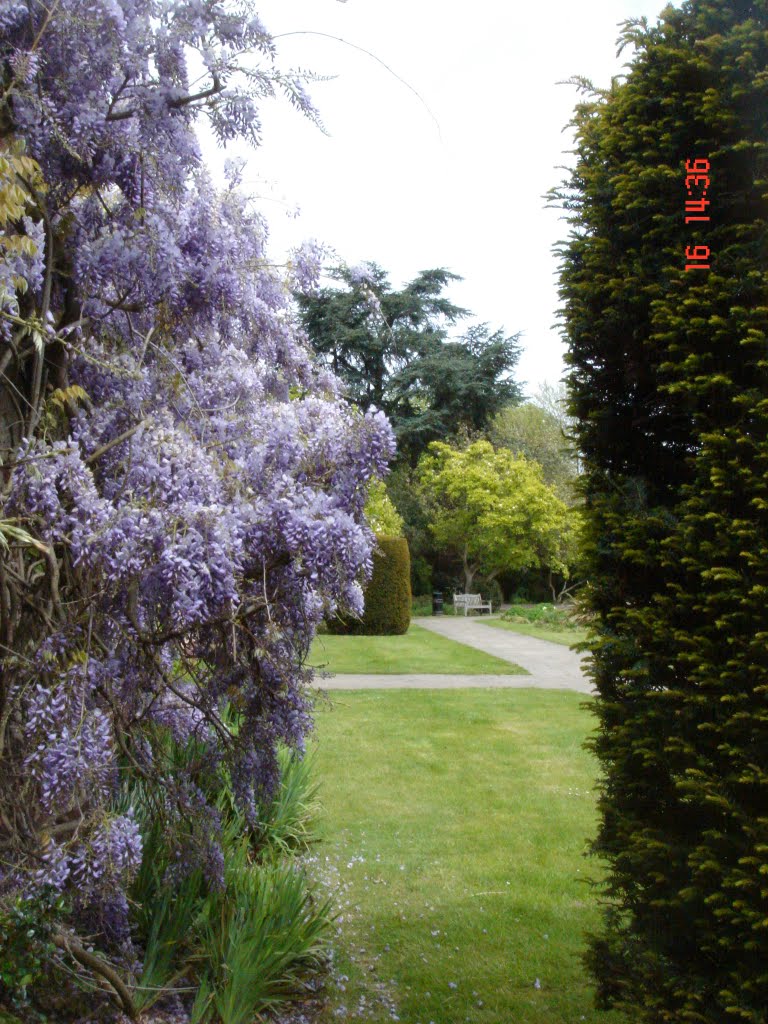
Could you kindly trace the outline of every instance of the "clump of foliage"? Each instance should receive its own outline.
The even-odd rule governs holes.
[[[416,469],[402,462],[393,468],[387,480],[387,491],[403,521],[402,531],[408,541],[411,558],[411,579],[413,593],[430,594],[435,587],[439,588],[439,578],[435,574],[436,561],[437,557],[428,523],[428,513],[418,487]]]
[[[0,382],[0,906],[47,891],[66,897],[52,939],[70,967],[111,990],[123,1010],[135,1015],[133,966],[142,954],[127,890],[145,863],[147,836],[136,799],[124,800],[123,780],[140,782],[153,818],[175,853],[173,878],[180,886],[198,872],[207,890],[225,887],[227,822],[218,797],[228,787],[241,821],[254,827],[260,807],[279,785],[278,745],[301,750],[311,722],[310,671],[303,666],[316,626],[330,610],[362,611],[361,582],[370,571],[373,536],[363,514],[370,479],[383,474],[395,443],[384,415],[350,410],[333,375],[315,363],[291,313],[291,288],[307,289],[319,272],[316,249],[297,252],[287,280],[268,262],[266,225],[242,194],[234,171],[225,190],[215,190],[203,166],[193,121],[205,115],[220,142],[259,138],[258,104],[278,91],[315,120],[302,77],[279,68],[273,41],[250,4],[64,0],[49,6],[15,0],[0,9]],[[166,733],[193,752],[180,769]]]
[[[185,874],[180,880],[175,869],[176,852],[143,802],[143,791],[134,794],[145,829],[147,855],[129,895],[138,908],[137,923],[144,950],[142,969],[132,994],[136,1009],[145,1010],[175,991],[195,993],[190,1018],[194,1022],[220,1021],[224,1024],[250,1024],[257,1015],[296,994],[303,974],[327,960],[332,912],[328,896],[320,897],[297,856],[306,852],[312,842],[316,784],[312,782],[311,759],[299,759],[294,752],[280,748],[281,783],[273,799],[260,806],[258,823],[249,823],[237,809],[233,793],[226,787],[219,790],[217,804],[222,817],[223,885],[209,886],[200,871]],[[180,764],[188,762],[194,751],[174,749]]]
[[[579,630],[580,626],[569,609],[549,604],[539,604],[532,607],[518,604],[507,609],[501,616],[503,620],[515,623],[524,623],[554,628],[558,630]]]
[[[768,909],[765,872],[768,847],[768,634],[765,617],[768,588],[768,302],[766,256],[768,249],[768,7],[764,2],[687,0],[679,10],[668,6],[657,25],[629,22],[622,41],[636,49],[625,79],[588,95],[576,110],[577,163],[570,181],[556,195],[570,212],[573,233],[563,249],[562,293],[569,352],[571,403],[583,464],[589,588],[586,601],[595,621],[591,670],[596,686],[599,729],[593,744],[603,770],[600,829],[593,849],[609,863],[604,930],[592,940],[589,958],[603,1002],[623,1008],[636,1021],[756,1022],[765,1020],[768,1006]],[[686,247],[709,246],[711,270],[686,271]],[[693,194],[710,221],[685,223],[684,205]]]
[[[433,607],[433,598],[431,593],[429,594],[412,594],[411,611],[412,617],[421,616],[428,616],[432,615]]]
[[[575,535],[575,515],[543,480],[540,466],[505,449],[495,450],[488,441],[477,441],[462,450],[441,442],[433,442],[419,464],[419,481],[423,497],[429,509],[429,528],[436,544],[449,550],[462,561],[465,592],[472,593],[475,576],[479,574],[488,582],[504,571],[542,566],[567,579]]]
[[[349,397],[363,409],[382,409],[392,421],[398,441],[398,456],[413,465],[429,442],[453,436],[460,427],[478,431],[500,407],[520,399],[520,387],[510,377],[520,354],[517,336],[506,336],[502,330],[491,332],[487,324],[472,324],[458,340],[447,341],[449,329],[469,314],[442,295],[446,287],[459,277],[441,268],[424,271],[398,291],[392,288],[385,272],[373,262],[354,267],[341,267],[335,273],[340,285],[297,294],[302,320],[317,354],[347,385]]]
[[[52,939],[55,924],[64,909],[64,899],[49,889],[44,889],[29,898],[18,896],[12,901],[5,902],[0,907],[0,998],[16,1008],[28,1010],[28,990],[43,980],[46,966],[56,951]]]
[[[364,614],[357,618],[339,616],[329,621],[328,628],[332,634],[371,635],[398,635],[406,633],[410,624],[412,599],[410,581],[410,559],[407,541],[404,537],[394,537],[378,536],[373,557],[373,571],[364,593]]]
[[[321,894],[302,861],[314,840],[317,784],[313,775],[313,760],[282,746],[278,752],[280,783],[273,798],[259,805],[257,822],[248,822],[238,809],[232,788],[212,777],[199,780],[213,792],[221,821],[222,884],[212,885],[201,870],[179,870],[179,847],[174,836],[166,832],[151,805],[151,792],[134,778],[125,781],[121,802],[134,808],[143,842],[143,861],[128,890],[134,947],[142,952],[120,993],[130,1015],[169,1005],[169,998],[181,998],[190,1011],[190,1021],[248,1024],[259,1014],[297,995],[308,972],[325,966],[334,913],[328,893]],[[27,1020],[78,1019],[103,1003],[97,987],[80,977],[87,994],[65,990],[70,981],[64,972],[67,941],[57,938],[64,898],[48,890],[32,898],[20,898],[0,911],[0,1001],[17,1009]],[[178,771],[193,767],[199,757],[199,743],[193,740],[179,746],[167,730],[158,740]]]
[[[380,536],[401,536],[403,532],[404,522],[387,492],[385,482],[377,479],[372,481],[369,489],[368,498],[364,510],[366,519],[373,532]]]
[[[499,581],[495,578],[487,579],[481,576],[474,578],[473,585],[473,592],[480,593],[485,602],[490,602],[494,611],[498,611],[504,599],[503,591]]]
[[[560,409],[558,400],[561,390],[546,385],[533,400],[517,405],[510,405],[499,411],[490,422],[487,431],[489,438],[495,446],[508,448],[514,453],[536,462],[541,466],[545,482],[556,489],[560,497],[568,504],[575,500],[574,486],[577,476],[577,459],[568,437],[571,427],[566,412]],[[540,402],[549,399],[550,408],[545,408]]]
[[[431,595],[433,589],[432,584],[432,568],[428,560],[424,556],[421,555],[411,558],[411,585],[414,596],[424,596]]]

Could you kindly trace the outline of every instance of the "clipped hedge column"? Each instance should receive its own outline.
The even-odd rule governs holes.
[[[362,619],[336,618],[328,623],[329,632],[336,634],[371,635],[403,635],[410,625],[411,603],[410,570],[410,558],[407,540],[403,537],[378,536],[373,556],[373,570],[371,579],[365,591],[365,611]]]
[[[594,619],[591,666],[598,726],[592,745],[602,767],[599,831],[592,850],[606,860],[603,928],[590,942],[589,958],[602,1006],[617,1006],[635,1024],[764,1024],[768,1019],[768,114],[768,2],[695,0],[665,10],[656,28],[638,20],[627,25],[623,40],[637,51],[625,77],[576,109],[578,163],[561,197],[574,229],[565,248],[561,285],[567,334],[570,396],[583,463],[589,605]]]

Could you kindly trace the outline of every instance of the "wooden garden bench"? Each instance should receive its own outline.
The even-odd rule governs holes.
[[[491,602],[483,602],[481,594],[458,594],[454,593],[453,598],[454,609],[457,613],[459,609],[463,609],[465,617],[468,615],[469,611],[476,611],[479,613],[486,609],[490,615],[492,612],[492,606]]]

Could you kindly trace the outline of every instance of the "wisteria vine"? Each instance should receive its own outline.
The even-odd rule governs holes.
[[[131,807],[120,801],[126,776],[150,786],[170,835],[177,834],[180,869],[202,866],[214,885],[221,870],[218,812],[194,770],[178,778],[163,757],[168,730],[182,743],[195,737],[201,776],[226,772],[243,812],[252,820],[277,779],[276,747],[281,741],[300,749],[311,723],[306,657],[317,623],[336,606],[359,611],[373,538],[362,516],[368,482],[384,473],[395,444],[383,414],[360,415],[345,403],[336,380],[315,364],[291,312],[289,282],[268,261],[265,223],[235,186],[217,191],[206,174],[193,121],[207,116],[219,140],[259,139],[259,103],[281,90],[307,117],[316,118],[301,76],[279,70],[273,42],[247,0],[61,0],[46,6],[34,0],[11,0],[0,9],[0,438],[0,897],[48,888],[72,896],[72,928],[58,943],[72,951],[79,921],[117,945],[128,940],[126,886],[141,861],[141,835]],[[297,252],[291,272],[304,288],[317,274],[317,248]]]

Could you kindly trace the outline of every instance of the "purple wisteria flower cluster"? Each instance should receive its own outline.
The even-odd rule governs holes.
[[[200,777],[225,776],[249,821],[277,779],[276,748],[282,742],[300,749],[311,723],[306,655],[322,615],[339,608],[358,611],[374,539],[362,516],[368,482],[384,473],[395,448],[391,428],[382,413],[360,414],[345,403],[337,381],[314,363],[291,309],[289,283],[269,262],[266,225],[233,185],[219,192],[205,172],[193,123],[206,116],[219,139],[259,139],[259,104],[281,90],[306,115],[316,117],[299,76],[278,69],[273,41],[246,0],[62,0],[51,6],[15,0],[0,10],[0,130],[39,165],[42,185],[17,174],[26,212],[14,230],[33,241],[36,258],[0,248],[0,284],[15,296],[0,307],[0,445],[1,519],[24,530],[0,549],[0,895],[53,886],[98,921],[98,908],[126,914],[125,888],[142,859],[140,827],[124,799],[126,777],[142,781],[170,832],[177,829],[180,863],[216,874],[218,813],[195,771],[175,775],[164,737],[194,743]],[[304,286],[318,277],[319,248],[312,243],[296,253],[289,274]]]

